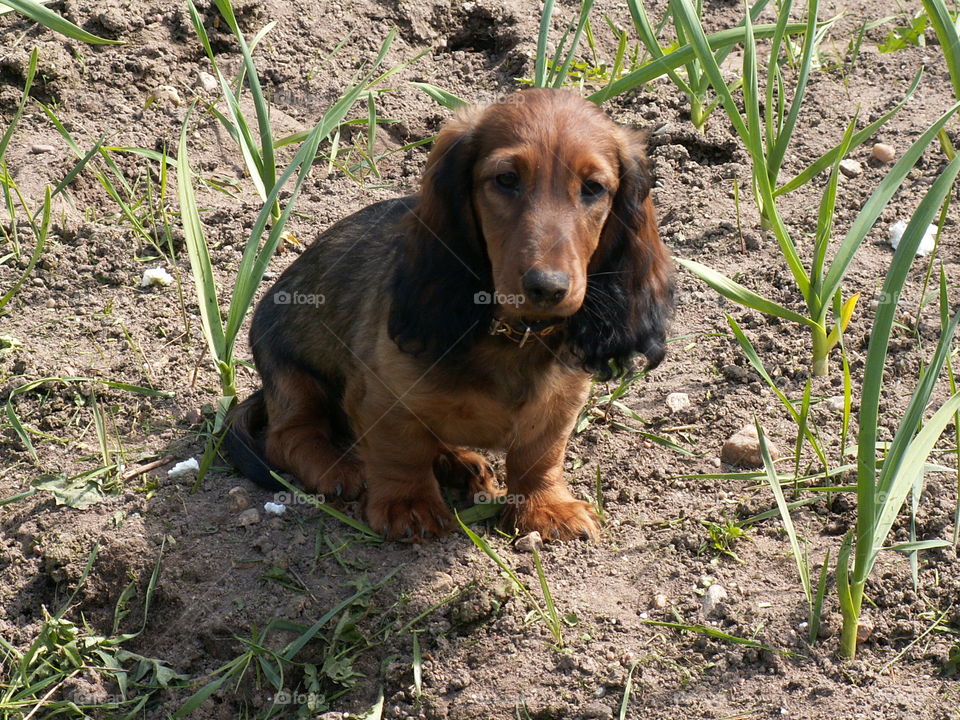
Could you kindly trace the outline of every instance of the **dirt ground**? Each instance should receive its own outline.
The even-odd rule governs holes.
[[[344,717],[366,713],[382,694],[387,718],[616,718],[629,684],[626,718],[960,718],[960,685],[945,669],[959,628],[960,573],[953,548],[923,552],[915,590],[906,557],[883,553],[866,592],[865,617],[872,630],[852,664],[837,659],[839,615],[831,572],[820,642],[806,643],[806,603],[780,520],[749,524],[730,557],[710,548],[710,523],[740,522],[775,505],[762,480],[701,476],[735,471],[718,459],[723,441],[757,415],[784,455],[791,455],[796,428],[730,336],[724,313],[740,321],[780,388],[797,398],[807,378],[809,337],[798,328],[734,306],[684,272],[677,272],[677,302],[668,357],[656,371],[636,382],[623,400],[647,425],[620,412],[595,419],[569,443],[566,474],[577,495],[593,501],[599,472],[606,523],[599,541],[547,545],[542,564],[564,626],[562,649],[493,562],[460,533],[423,545],[373,542],[336,518],[291,498],[286,514],[272,517],[261,509],[272,497],[218,462],[196,490],[191,477],[168,479],[172,461],[201,456],[219,388],[200,329],[187,255],[176,215],[171,216],[175,263],[137,235],[91,171],[83,171],[56,202],[51,239],[36,270],[0,319],[0,332],[21,344],[0,354],[0,402],[29,380],[75,376],[146,386],[164,393],[153,397],[99,384],[51,381],[12,397],[11,406],[33,436],[36,461],[4,418],[0,499],[27,491],[38,481],[75,476],[102,466],[90,397],[94,394],[125,473],[161,458],[167,463],[121,481],[117,490],[82,510],[58,505],[49,491],[0,505],[0,637],[22,649],[34,639],[45,616],[68,601],[96,544],[98,555],[67,616],[98,634],[144,631],[122,647],[170,667],[178,676],[137,717],[168,718],[219,668],[248,651],[253,636],[274,620],[309,626],[333,609],[338,611],[286,669],[280,698],[255,665],[217,690],[191,717]],[[469,100],[484,101],[516,88],[532,74],[540,4],[521,0],[241,0],[234,4],[247,36],[276,20],[255,54],[278,136],[309,128],[395,25],[400,30],[386,66],[411,61],[378,99],[379,115],[397,120],[378,129],[378,153],[434,135],[449,112],[407,81],[428,81]],[[6,127],[19,100],[30,50],[39,47],[40,70],[33,97],[51,108],[86,152],[101,137],[111,146],[174,148],[191,98],[213,98],[198,79],[211,69],[180,1],[66,0],[50,7],[90,31],[126,42],[97,48],[61,38],[12,15],[0,16],[0,125]],[[663,78],[603,106],[613,119],[650,130],[661,232],[672,253],[724,271],[777,302],[800,307],[774,240],[763,235],[749,192],[749,159],[719,112],[700,136],[689,122],[687,100]],[[848,56],[848,42],[862,24],[901,10],[879,0],[820,3],[823,18],[843,13],[824,42],[782,178],[790,177],[835,144],[858,107],[861,127],[897,104],[920,65],[927,71],[911,103],[853,155],[864,172],[842,181],[836,223],[839,238],[889,167],[868,159],[872,142],[887,142],[901,152],[954,101],[940,48],[933,43],[883,55],[876,49],[891,25],[867,31],[858,56]],[[259,205],[236,146],[212,115],[197,109],[188,141],[213,262],[223,283],[234,271]],[[318,163],[288,227],[303,243],[359,207],[415,190],[428,149],[419,147],[383,157],[378,178],[352,179]],[[856,388],[862,375],[872,308],[891,258],[886,226],[909,216],[946,161],[934,143],[895,197],[854,262],[845,287],[864,296],[846,339]],[[78,160],[37,104],[31,102],[6,154],[6,165],[33,208]],[[881,411],[881,438],[890,438],[938,333],[934,302],[925,306],[917,332],[904,325],[894,335]],[[854,496],[837,491],[793,512],[816,571],[854,521]],[[917,523],[918,538],[952,537],[956,476],[930,472]],[[840,418],[826,400],[841,392],[837,356],[831,377],[815,379],[811,415],[834,464],[839,462]],[[781,212],[797,237],[810,238],[825,177],[783,198]],[[532,557],[483,524],[476,526],[539,598]],[[612,59],[616,44],[600,14],[631,28],[626,3],[599,1],[593,15],[599,54]],[[112,154],[136,198],[158,179],[157,164],[138,155]],[[223,66],[234,73],[240,56],[210,2],[198,2]],[[81,672],[56,692],[109,700],[119,689],[94,672]],[[938,255],[952,283],[960,278],[956,213],[951,209]],[[701,624],[769,646],[770,651],[652,624],[650,620]],[[187,316],[182,315],[177,286],[140,288],[143,270],[158,266],[180,270]],[[729,28],[742,17],[739,3],[706,0],[707,29]],[[926,263],[916,262],[904,296],[904,321],[916,315]],[[267,634],[265,647],[279,650],[298,635],[289,624]],[[10,287],[23,267],[8,257],[0,264],[0,291]],[[641,428],[679,443],[688,455],[658,446],[628,428]],[[144,101],[160,85],[175,86],[185,103]],[[711,583],[724,587],[726,599],[707,616],[702,602]],[[577,15],[573,2],[559,2],[553,38]],[[272,261],[272,279],[302,251],[291,243]],[[114,611],[128,585],[137,591],[116,628]],[[243,367],[238,378],[244,396],[259,385],[252,368]],[[733,180],[739,181],[745,253],[738,237]],[[691,406],[671,412],[666,395],[687,392]],[[142,601],[159,560],[159,577],[146,618]],[[422,654],[421,692],[414,677],[414,636]],[[899,520],[892,540],[908,539],[908,522]],[[658,18],[665,2],[647,3]]]

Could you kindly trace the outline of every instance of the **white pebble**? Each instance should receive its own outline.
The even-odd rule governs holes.
[[[203,90],[210,92],[215,91],[218,87],[219,84],[216,78],[211,74],[201,70],[198,74],[198,79]]]
[[[281,515],[285,513],[287,509],[286,505],[282,503],[276,503],[267,501],[264,505],[264,509],[267,514],[276,515]]]
[[[196,458],[190,458],[177,464],[168,471],[168,477],[175,479],[199,471],[199,464]]]
[[[832,396],[826,400],[826,406],[830,411],[835,412],[842,412],[844,405],[844,396]]]
[[[172,284],[175,279],[162,267],[159,267],[145,270],[140,282],[140,287],[146,287],[155,285],[164,286],[168,286]]]
[[[891,145],[883,143],[876,143],[871,150],[871,157],[879,162],[888,163],[893,161],[896,155],[895,150]]]
[[[849,158],[842,160],[839,164],[839,168],[842,174],[851,178],[861,175],[863,171],[862,167],[858,161]]]
[[[166,102],[178,106],[183,105],[183,101],[178,90],[174,87],[167,85],[160,85],[148,92],[146,105],[148,106],[156,102],[162,103]]]
[[[535,550],[540,551],[543,547],[543,541],[540,532],[534,531],[518,539],[515,544],[515,549],[522,552],[532,552]]]
[[[728,594],[725,588],[718,584],[713,584],[707,590],[703,598],[702,605],[703,611],[705,616],[710,616],[716,611],[721,602],[727,599]]]
[[[671,413],[675,413],[681,411],[690,407],[691,403],[688,393],[676,392],[667,395],[665,402]]]
[[[921,240],[916,253],[917,256],[927,256],[934,248],[937,225],[930,224]],[[892,248],[896,250],[908,225],[907,221],[900,220],[890,226],[889,231],[888,241]]]

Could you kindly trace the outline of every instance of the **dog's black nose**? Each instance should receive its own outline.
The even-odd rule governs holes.
[[[546,271],[535,269],[530,269],[522,277],[522,285],[527,298],[531,303],[547,307],[555,305],[565,297],[569,289],[570,279],[567,273],[560,271]]]

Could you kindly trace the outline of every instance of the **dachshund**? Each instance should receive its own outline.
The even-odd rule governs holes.
[[[501,495],[491,468],[475,449],[505,451],[506,483],[502,517],[508,529],[560,540],[595,537],[598,518],[590,505],[574,497],[562,477],[566,444],[589,394],[592,375],[604,381],[627,372],[639,353],[651,369],[663,360],[673,292],[669,256],[656,228],[644,134],[611,121],[600,109],[568,90],[528,89],[509,95],[492,105],[465,109],[445,124],[433,144],[418,195],[378,202],[334,224],[291,264],[255,308],[249,340],[263,388],[230,411],[225,453],[242,473],[265,487],[280,488],[270,471],[292,473],[308,491],[350,499],[362,494],[366,521],[386,538],[420,540],[445,534],[453,523],[438,483],[459,482],[491,497]]]

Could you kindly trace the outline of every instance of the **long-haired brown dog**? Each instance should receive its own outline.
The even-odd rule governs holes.
[[[286,270],[256,308],[249,340],[264,387],[233,410],[226,446],[229,457],[243,473],[264,486],[277,487],[270,470],[292,472],[309,491],[352,498],[364,490],[365,515],[372,528],[393,539],[424,538],[448,532],[452,519],[437,482],[464,479],[476,490],[497,494],[490,466],[472,448],[506,451],[506,525],[521,531],[539,531],[550,540],[594,535],[597,521],[590,505],[573,497],[562,477],[567,439],[588,396],[591,374],[606,379],[626,369],[640,352],[652,367],[662,360],[672,292],[668,255],[656,229],[643,134],[616,124],[595,106],[565,90],[526,90],[487,107],[463,111],[443,127],[430,154],[419,195],[374,204],[335,224]]]

